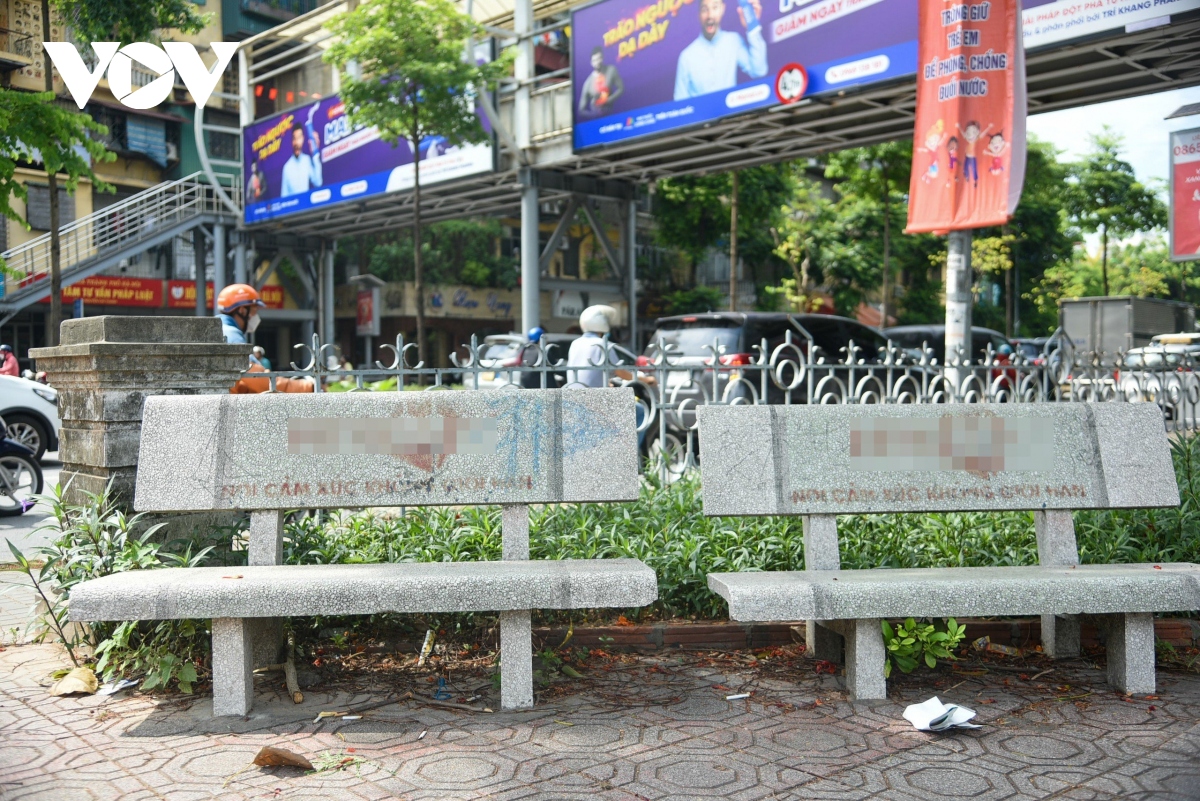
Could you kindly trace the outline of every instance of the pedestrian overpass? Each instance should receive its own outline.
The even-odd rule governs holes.
[[[579,154],[572,150],[572,87],[568,68],[535,76],[532,57],[535,38],[568,26],[564,13],[579,3],[555,0],[459,0],[461,4],[499,44],[517,46],[516,75],[484,106],[498,144],[497,170],[470,178],[422,186],[422,220],[428,222],[475,216],[521,216],[522,328],[537,324],[539,288],[556,288],[541,273],[579,211],[597,232],[613,277],[608,282],[559,281],[573,289],[622,292],[636,310],[635,236],[637,187],[664,178],[721,171],[819,155],[843,149],[911,137],[915,110],[915,77],[802,99],[797,102]],[[246,255],[303,263],[304,294],[315,308],[297,313],[308,321],[315,317],[323,341],[333,339],[333,239],[412,225],[413,193],[387,194],[249,226],[243,221],[240,164],[209,157],[209,134],[240,134],[239,129],[204,123],[203,109],[197,109],[194,131],[205,174],[144,191],[115,209],[68,232],[71,244],[62,254],[64,285],[89,276],[172,235],[204,230],[218,251],[217,290],[225,283],[226,252],[233,256],[235,280],[255,280]],[[1028,108],[1034,114],[1200,84],[1200,8],[1142,30],[1117,30],[1085,40],[1033,49],[1027,52]],[[331,41],[324,24],[347,8],[347,0],[337,0],[243,42],[238,55],[238,93],[213,93],[214,100],[238,107],[242,127],[254,123],[255,91],[288,73],[309,75]],[[8,277],[0,318],[48,295],[49,234],[4,255],[19,273]],[[614,248],[596,211],[598,203],[618,204],[622,244]],[[559,219],[547,244],[540,243],[538,226],[543,213]]]

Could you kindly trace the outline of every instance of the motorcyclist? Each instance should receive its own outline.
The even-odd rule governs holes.
[[[254,333],[261,321],[257,310],[265,306],[257,291],[247,284],[230,284],[218,294],[218,316],[227,344],[250,344],[246,336]],[[269,379],[244,376],[231,389],[231,394],[255,394],[270,391]],[[314,383],[309,379],[295,379],[281,376],[276,379],[276,391],[294,393],[314,392]],[[255,356],[251,355],[248,373],[265,373],[265,369]]]
[[[3,343],[0,347],[0,375],[5,375],[17,377],[21,374],[17,359],[11,346]]]
[[[530,329],[527,334],[528,344],[522,348],[522,366],[531,368],[537,360],[537,349],[545,332],[542,327],[537,326]],[[538,370],[527,369],[521,371],[520,384],[523,388],[537,389],[541,387],[541,377]],[[553,389],[555,385],[552,380],[547,385]]]
[[[613,307],[605,305],[594,305],[586,308],[580,315],[580,327],[584,334],[570,344],[567,363],[569,368],[591,368],[568,371],[568,385],[598,388],[606,385],[604,374],[608,355],[603,339],[617,319],[617,312]]]

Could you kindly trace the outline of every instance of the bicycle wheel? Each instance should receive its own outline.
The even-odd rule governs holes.
[[[34,504],[36,496],[43,491],[43,475],[41,469],[31,457],[14,454],[0,456],[0,517],[21,515]]]

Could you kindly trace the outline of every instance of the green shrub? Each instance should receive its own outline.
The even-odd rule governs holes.
[[[955,660],[953,649],[957,647],[965,635],[965,627],[952,618],[946,620],[944,629],[940,630],[932,623],[918,623],[911,617],[894,627],[885,619],[881,623],[887,657],[884,672],[885,678],[890,676],[894,665],[905,673],[912,672],[922,661],[930,668],[936,667],[938,659]]]

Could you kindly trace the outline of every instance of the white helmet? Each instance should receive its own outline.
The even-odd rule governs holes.
[[[594,305],[586,308],[580,316],[580,328],[585,333],[595,333],[602,334],[609,333],[612,326],[616,324],[617,312],[613,307],[606,305]]]

